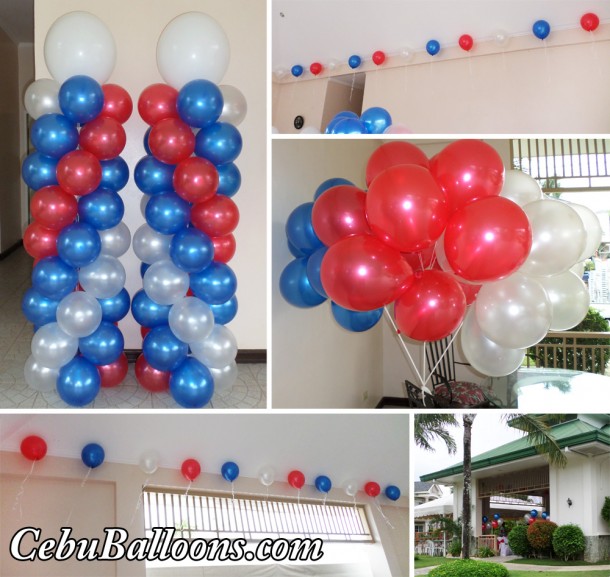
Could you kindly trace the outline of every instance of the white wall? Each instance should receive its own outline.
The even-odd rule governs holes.
[[[43,50],[45,35],[52,24],[60,15],[76,10],[87,10],[105,22],[114,36],[117,48],[117,65],[109,81],[127,88],[135,104],[143,89],[151,84],[163,81],[156,67],[155,57],[157,40],[164,27],[177,15],[191,11],[204,12],[215,18],[226,31],[231,47],[231,61],[227,72],[221,83],[234,85],[242,91],[248,102],[248,116],[239,127],[244,143],[243,151],[236,162],[242,174],[242,187],[234,198],[240,211],[240,223],[236,231],[237,254],[230,263],[238,278],[239,313],[229,326],[235,335],[241,349],[266,349],[266,114],[266,3],[262,0],[236,0],[229,2],[214,0],[137,0],[107,0],[103,2],[84,2],[80,0],[57,0],[53,2],[37,2],[35,6],[35,61],[37,78],[50,77],[44,62]],[[145,154],[142,140],[147,127],[135,112],[126,124],[127,145],[122,155],[129,165],[132,174],[136,163]],[[144,221],[139,209],[141,194],[131,178],[126,188],[121,192],[126,208],[125,220],[133,234]],[[130,250],[122,259],[128,274],[126,289],[133,295],[141,286],[138,260]],[[141,339],[137,323],[129,315],[121,324],[127,348],[141,348]]]

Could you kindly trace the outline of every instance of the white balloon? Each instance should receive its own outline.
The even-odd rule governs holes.
[[[91,77],[101,84],[109,79],[114,69],[116,58],[116,48],[114,39],[108,27],[97,17],[87,12],[78,11],[68,13],[58,18],[48,31],[44,44],[44,56],[47,67],[54,79],[61,83],[75,75],[86,75]]]
[[[273,467],[269,466],[265,466],[260,469],[258,474],[258,478],[263,485],[267,487],[271,486],[274,482],[275,478],[275,471]]]
[[[30,84],[26,90],[24,97],[24,105],[29,115],[34,119],[36,119],[45,114],[57,113],[61,113],[58,96],[60,85],[56,80],[44,78],[36,80]]]
[[[175,266],[170,259],[158,261],[152,264],[146,271],[143,278],[143,286],[146,293],[153,301],[161,305],[173,305],[185,296],[189,288],[189,274]]]
[[[384,134],[411,134],[414,132],[409,128],[405,124],[395,123],[386,128],[384,131]]]
[[[238,349],[237,342],[232,332],[226,326],[216,324],[213,328],[209,336],[203,340],[189,343],[192,353],[195,358],[208,367],[220,368],[227,365],[236,358]]]
[[[59,368],[51,368],[43,366],[35,359],[33,355],[30,355],[26,361],[24,368],[24,376],[27,383],[32,389],[41,392],[47,392],[55,390],[57,379],[59,372]]]
[[[43,326],[37,330],[31,342],[31,349],[34,360],[42,366],[51,369],[58,369],[72,360],[78,351],[78,339],[67,334],[61,329],[58,323],[54,322]]]
[[[408,62],[412,61],[415,55],[415,50],[408,46],[404,46],[400,51],[400,55],[403,59],[404,61]]]
[[[58,306],[56,315],[57,319],[57,323],[64,332],[72,337],[79,338],[85,337],[91,335],[100,325],[102,318],[102,309],[100,304],[95,297],[87,292],[77,291],[69,294],[61,300]]]
[[[93,296],[97,299],[105,299],[114,297],[122,290],[125,284],[126,274],[124,267],[116,257],[108,255],[100,255],[97,259],[87,266],[81,267],[78,274],[79,282],[84,290]]]
[[[230,48],[228,39],[224,31],[218,22],[208,15],[198,12],[187,12],[173,19],[162,32],[158,40],[156,55],[158,68],[161,75],[166,82],[178,90],[191,80],[202,78],[218,84],[223,77],[228,67],[230,58]]]
[[[344,489],[347,495],[351,497],[354,497],[358,492],[358,485],[357,481],[353,480],[349,480],[344,483]]]
[[[274,77],[278,80],[282,80],[284,78],[288,75],[288,70],[284,68],[276,68],[273,72]]]
[[[492,36],[495,43],[502,47],[506,47],[510,41],[510,37],[508,33],[503,30],[499,29],[494,32]]]
[[[146,207],[151,198],[151,196],[147,194],[143,194],[140,201],[140,211],[143,217],[146,218]]]
[[[243,121],[247,113],[247,102],[242,92],[237,88],[231,85],[220,85],[219,88],[222,94],[224,102],[222,112],[219,121],[226,122],[231,124],[237,126]]]
[[[212,331],[214,326],[214,317],[210,306],[200,299],[195,297],[184,297],[176,302],[170,309],[168,320],[169,327],[177,338],[184,342],[189,343],[206,339]]]
[[[169,258],[169,253],[172,235],[164,235],[154,230],[148,224],[144,224],[138,228],[133,237],[133,248],[134,252],[139,259],[147,264],[151,264],[157,261]]]
[[[98,231],[101,242],[101,250],[100,254],[105,254],[116,257],[118,258],[127,252],[131,244],[131,234],[128,226],[122,221],[117,225],[109,229]]]
[[[154,474],[158,468],[159,464],[159,456],[157,452],[153,450],[149,450],[151,451],[147,451],[140,456],[139,463],[139,467],[145,474],[150,475]]]
[[[598,216],[590,209],[586,206],[574,203],[569,203],[569,206],[575,210],[582,220],[584,229],[586,233],[586,241],[585,246],[578,260],[580,262],[594,256],[601,242],[603,233]]]
[[[279,132],[279,130],[274,126],[272,126],[272,134],[278,134]]]
[[[543,198],[542,190],[539,183],[533,178],[527,174],[519,170],[507,170],[505,173],[505,178],[502,190],[500,196],[511,200],[522,207],[527,204]]]
[[[589,291],[581,278],[571,271],[548,277],[536,278],[545,289],[551,302],[553,314],[550,329],[559,331],[571,329],[580,323],[585,317],[589,309],[590,301]]]
[[[320,134],[320,130],[313,126],[307,126],[300,130],[301,134]]]
[[[214,380],[214,392],[222,395],[226,394],[230,391],[238,376],[238,369],[236,361],[233,361],[226,366],[221,368],[208,367],[209,370]]]

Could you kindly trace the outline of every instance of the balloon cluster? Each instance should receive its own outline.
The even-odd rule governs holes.
[[[520,366],[527,347],[537,344],[550,330],[566,330],[578,324],[588,312],[589,296],[582,279],[569,269],[593,254],[601,239],[601,228],[595,214],[588,208],[543,196],[537,181],[518,170],[506,173],[497,151],[481,140],[461,140],[451,143],[429,160],[414,144],[398,141],[382,144],[371,156],[366,167],[367,192],[342,179],[329,179],[320,186],[312,202],[302,204],[291,213],[285,226],[289,247],[296,259],[287,265],[280,278],[280,292],[289,303],[299,307],[314,307],[330,298],[335,319],[347,330],[360,331],[374,327],[386,306],[394,302],[394,316],[399,331],[407,337],[422,342],[441,340],[461,328],[461,343],[466,358],[474,368],[489,376],[507,375]]]
[[[379,107],[371,107],[363,112],[360,116],[351,111],[342,111],[336,114],[328,124],[325,130],[325,134],[382,134],[391,132],[392,120],[391,116],[386,109]]]
[[[501,527],[504,525],[504,521],[498,513],[495,513],[491,521],[485,514],[482,518],[482,529],[483,533],[486,531],[492,531]]]
[[[175,401],[186,408],[201,408],[211,400],[214,391],[230,387],[237,377],[237,342],[227,325],[237,313],[236,275],[228,264],[235,252],[234,232],[239,220],[239,211],[232,198],[241,184],[240,172],[234,162],[242,150],[242,138],[236,126],[244,119],[247,108],[245,98],[237,88],[228,85],[218,86],[215,82],[223,76],[228,64],[228,42],[218,23],[206,14],[190,12],[173,19],[161,34],[157,48],[157,65],[167,84],[157,83],[144,89],[138,100],[138,113],[149,126],[143,141],[147,154],[138,162],[134,172],[135,183],[142,192],[141,210],[147,222],[134,233],[133,250],[142,263],[143,288],[133,296],[132,314],[141,327],[143,351],[136,363],[136,379],[148,391],[169,390]]]
[[[123,221],[124,205],[119,192],[130,178],[127,163],[119,156],[127,142],[123,124],[132,113],[132,102],[128,93],[118,85],[105,83],[114,65],[114,40],[103,23],[89,13],[73,12],[59,18],[51,27],[45,41],[45,62],[55,79],[38,79],[28,87],[25,97],[25,107],[34,120],[30,136],[35,150],[22,163],[22,176],[27,185],[36,192],[29,203],[33,220],[24,233],[24,248],[35,259],[31,286],[22,299],[22,312],[35,327],[31,355],[25,363],[25,379],[32,388],[39,391],[56,390],[68,405],[83,406],[93,402],[101,387],[117,386],[124,378],[128,368],[123,336],[117,324],[129,311],[130,297],[124,287],[126,272],[119,259],[130,246],[130,233]]]
[[[538,520],[538,512],[536,509],[532,509],[529,513],[524,514],[524,520],[526,524],[530,525]],[[545,511],[540,514],[540,518],[543,520],[549,520],[549,514]]]
[[[20,445],[20,451],[25,458],[31,461],[38,461],[43,459],[47,453],[47,443],[43,438],[37,435],[29,435],[23,439]],[[81,455],[81,459],[84,464],[91,469],[99,467],[104,462],[105,454],[103,447],[96,443],[89,443],[82,448]]]

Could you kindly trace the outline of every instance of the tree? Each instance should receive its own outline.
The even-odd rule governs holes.
[[[472,426],[477,414],[470,414],[464,413],[463,418],[464,434],[463,438],[464,448],[464,459],[463,463],[464,473],[464,480],[462,510],[462,558],[466,559],[470,558],[471,515],[471,477],[472,473],[471,460],[471,444]]]
[[[430,451],[435,451],[431,444],[435,438],[441,439],[446,445],[449,454],[455,454],[457,447],[453,437],[447,428],[453,426],[458,426],[458,422],[454,415],[447,414],[424,413],[415,415],[414,424],[414,438],[416,445],[425,450]]]

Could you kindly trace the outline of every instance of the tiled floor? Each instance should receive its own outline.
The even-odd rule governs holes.
[[[57,409],[70,408],[55,392],[41,393],[31,389],[24,380],[23,369],[25,361],[30,354],[30,347],[33,330],[21,312],[21,297],[31,283],[32,260],[23,249],[19,249],[0,262],[0,409],[14,409],[48,408]],[[134,366],[130,365],[129,373],[122,384],[114,388],[102,389],[93,403],[88,407],[106,409],[114,408],[125,409],[158,409],[181,408],[168,393],[150,393],[138,385],[134,373]],[[266,364],[239,364],[239,376],[233,387],[222,394],[216,392],[209,407],[222,409],[243,408],[250,409],[266,407]]]

